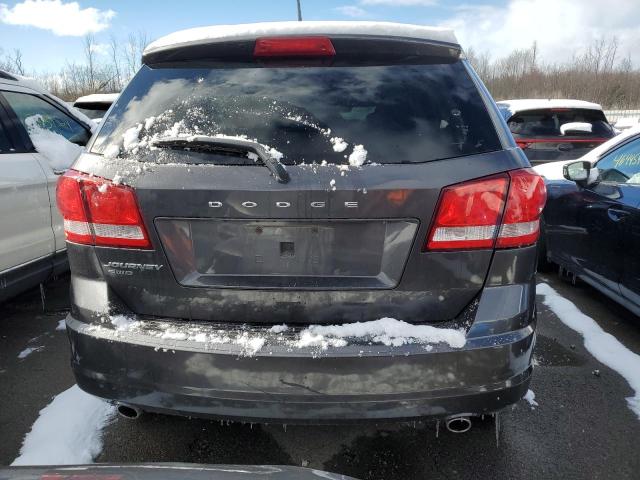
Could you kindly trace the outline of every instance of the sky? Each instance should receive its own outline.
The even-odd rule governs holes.
[[[619,42],[619,58],[630,56],[636,66],[640,65],[640,0],[328,0],[301,0],[304,20],[362,20],[389,21],[453,27],[464,48],[473,47],[476,51],[487,52],[494,58],[503,56],[516,48],[527,48],[536,40],[542,60],[549,62],[563,61],[582,51],[595,39],[616,37]],[[81,61],[83,56],[83,36],[92,33],[98,43],[97,54],[106,54],[108,41],[113,37],[123,42],[130,33],[145,32],[152,40],[177,30],[206,25],[291,20],[296,20],[296,0],[146,0],[109,0],[105,1],[33,0],[14,1],[0,0],[0,48],[6,52],[18,48],[22,51],[24,64],[29,72],[56,71],[68,61]]]

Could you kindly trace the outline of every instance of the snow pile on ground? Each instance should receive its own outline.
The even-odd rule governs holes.
[[[33,353],[36,352],[40,351],[44,349],[44,346],[39,346],[35,347],[28,347],[26,348],[18,354],[18,359],[22,359],[26,358]]]
[[[531,407],[532,411],[533,410],[540,405],[535,400],[536,396],[535,393],[531,390],[529,389],[524,396],[523,399],[527,401]]]
[[[55,397],[51,403],[41,410],[38,418],[33,425],[31,430],[25,437],[19,456],[11,465],[62,465],[91,463],[96,456],[102,451],[102,430],[114,417],[116,413],[116,408],[103,400],[85,393],[78,386],[74,386]]]
[[[537,293],[544,296],[543,303],[550,308],[563,323],[583,336],[585,348],[599,361],[622,375],[636,394],[632,397],[627,398],[629,408],[640,418],[640,356],[627,348],[613,336],[602,329],[594,320],[583,313],[571,302],[561,296],[551,287],[547,284],[537,284]]]
[[[56,170],[63,170],[69,168],[83,150],[83,147],[70,142],[63,136],[47,129],[41,127],[43,120],[42,115],[38,114],[33,116],[27,117],[25,121],[31,140],[38,152],[45,156],[52,168]]]
[[[400,346],[410,343],[431,344],[444,343],[453,348],[462,348],[466,342],[464,330],[440,328],[429,325],[416,325],[395,319],[386,317],[375,321],[349,323],[340,325],[313,325],[308,327],[301,332],[301,336],[298,342],[300,346],[317,345],[323,346],[325,342],[329,345],[343,346],[348,344],[347,339],[354,338],[367,338],[375,342],[390,346]]]
[[[350,154],[348,159],[351,166],[359,167],[363,165],[366,161],[368,152],[362,145],[355,145],[351,154]]]

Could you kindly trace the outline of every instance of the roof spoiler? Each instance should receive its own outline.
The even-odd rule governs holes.
[[[321,64],[334,66],[349,65],[420,64],[428,63],[439,64],[454,63],[461,58],[462,51],[460,45],[432,40],[371,35],[323,35],[322,37],[329,38],[335,50],[335,56],[327,57]],[[154,67],[179,67],[184,66],[205,68],[228,64],[254,66],[258,63],[266,63],[264,56],[255,56],[256,42],[270,37],[262,37],[246,40],[214,40],[210,42],[167,47],[160,49],[147,51],[143,54],[142,63]],[[296,61],[291,67],[300,63]],[[278,60],[282,64],[282,57]]]

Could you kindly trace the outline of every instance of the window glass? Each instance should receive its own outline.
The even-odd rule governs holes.
[[[14,151],[13,146],[9,138],[7,133],[4,129],[2,122],[0,122],[0,154],[7,153],[11,153]],[[2,113],[1,106],[0,108],[0,114]]]
[[[596,165],[598,169],[600,182],[635,184],[640,184],[640,137],[626,144],[603,157]]]
[[[90,134],[85,127],[71,117],[44,100],[33,95],[14,92],[3,92],[4,96],[21,122],[31,135],[35,131],[46,130],[62,136],[69,141],[81,145],[86,145],[90,137]]]
[[[545,109],[526,111],[517,113],[508,120],[508,126],[513,134],[528,137],[591,137],[610,138],[614,136],[613,130],[607,122],[603,112],[598,110],[586,109],[563,109]]]
[[[501,146],[494,127],[480,95],[461,62],[450,64],[268,68],[142,68],[123,93],[105,120],[92,148],[95,153],[110,153],[114,148],[122,155],[137,155],[138,160],[144,161],[146,150],[142,146],[162,137],[196,135],[245,137],[275,149],[283,155],[281,161],[286,164],[319,163],[346,163],[351,155],[365,155],[367,161],[377,163],[416,163],[499,150]]]

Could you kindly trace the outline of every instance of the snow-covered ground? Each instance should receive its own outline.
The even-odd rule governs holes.
[[[597,322],[580,311],[573,303],[562,296],[546,283],[537,284],[537,294],[542,295],[544,304],[549,307],[556,316],[566,325],[582,335],[585,347],[596,359],[621,375],[635,392],[635,396],[627,398],[629,408],[640,418],[640,356],[630,350],[612,335],[604,331]]]
[[[539,406],[538,402],[535,400],[536,396],[534,392],[533,391],[529,389],[526,393],[523,399],[528,402],[532,410]]]
[[[102,429],[113,420],[116,414],[116,408],[103,400],[85,393],[78,386],[73,386],[55,397],[51,403],[41,410],[38,418],[33,425],[30,432],[26,435],[18,458],[11,465],[63,465],[92,463],[95,458],[102,450]]]
[[[18,354],[18,358],[20,359],[24,359],[26,358],[33,353],[41,350],[44,349],[44,346],[37,346],[33,347],[28,347],[23,350]]]

